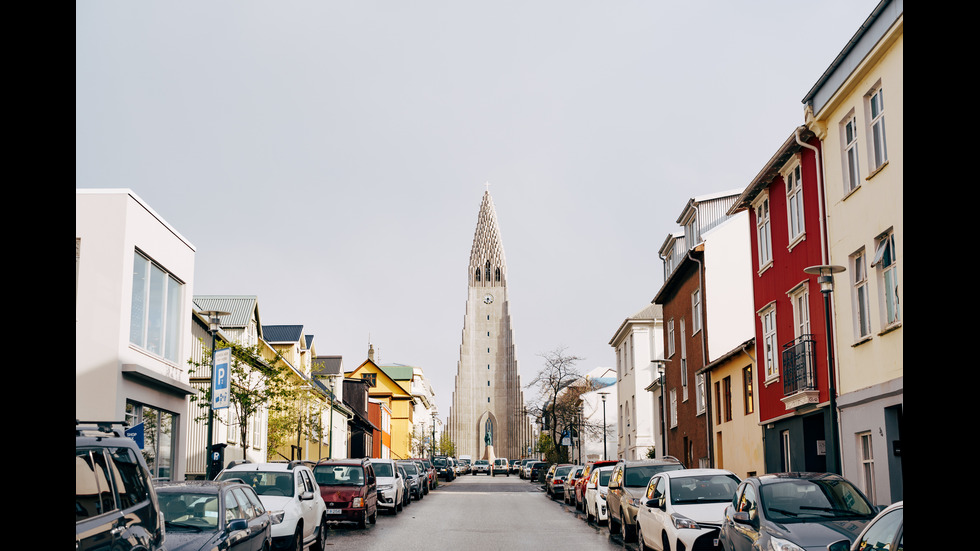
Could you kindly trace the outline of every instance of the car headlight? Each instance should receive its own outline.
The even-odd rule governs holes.
[[[355,497],[352,501],[352,507],[359,508],[364,507],[364,498],[362,497]]]
[[[629,505],[635,507],[639,507],[641,503],[641,499],[639,498],[629,498],[628,501]]]
[[[277,510],[275,511],[270,511],[270,516],[272,520],[272,525],[279,524],[283,521],[285,514],[285,510]]]
[[[599,492],[598,495],[601,499],[605,500],[607,496],[607,492]]]
[[[701,529],[697,522],[689,518],[679,514],[675,513],[670,515],[672,521],[676,529]]]
[[[789,541],[770,536],[769,543],[769,548],[773,551],[805,551],[803,548]]]

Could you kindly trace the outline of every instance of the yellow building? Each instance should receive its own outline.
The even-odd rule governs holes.
[[[405,459],[411,457],[409,437],[413,424],[413,411],[414,399],[410,389],[412,368],[408,366],[409,376],[408,381],[397,381],[385,371],[391,371],[387,366],[383,368],[374,362],[373,346],[369,351],[369,358],[354,370],[345,374],[349,378],[361,378],[369,381],[369,398],[383,402],[391,412],[391,459]]]
[[[741,478],[765,473],[763,431],[759,424],[758,397],[755,391],[755,346],[752,338],[704,368],[710,373],[711,386],[710,391],[711,420],[714,467],[726,469],[733,472]]]

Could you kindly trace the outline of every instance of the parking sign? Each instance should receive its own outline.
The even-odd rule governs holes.
[[[230,403],[230,385],[229,368],[231,352],[231,348],[225,348],[214,351],[214,363],[212,371],[212,409],[221,409],[229,407]]]

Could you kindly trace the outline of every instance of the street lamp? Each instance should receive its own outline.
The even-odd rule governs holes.
[[[217,310],[207,310],[200,313],[208,318],[209,324],[209,331],[212,337],[211,348],[211,386],[210,390],[211,398],[208,405],[208,419],[205,460],[206,458],[206,480],[212,480],[216,473],[213,473],[211,457],[213,442],[213,419],[214,415],[213,402],[214,398],[213,393],[213,387],[215,364],[215,350],[216,334],[220,328],[220,316],[231,314],[228,312]]]
[[[662,449],[660,454],[662,458],[667,455],[666,433],[665,412],[665,396],[664,383],[666,360],[664,359],[655,359],[650,362],[655,364],[658,375],[660,390],[660,429],[662,440]]]
[[[332,423],[334,407],[334,390],[336,382],[332,377],[328,380],[329,384],[328,388],[330,396],[330,412],[328,432],[328,458],[332,460],[332,431],[333,423]]]
[[[606,401],[606,397],[609,393],[604,392],[599,394],[601,397],[603,405],[603,451],[604,449],[603,457],[604,461],[608,459],[606,439]]]
[[[818,281],[824,300],[824,312],[825,316],[829,390],[831,422],[831,444],[833,451],[833,458],[832,473],[841,474],[838,441],[838,428],[836,402],[836,385],[835,381],[833,348],[831,340],[830,296],[833,291],[833,274],[845,271],[844,266],[832,265],[818,265],[805,268],[804,272],[811,275],[818,275]]]
[[[435,426],[438,414],[437,410],[433,409],[432,414],[432,426],[431,431],[432,437],[430,445],[430,458],[435,455]]]

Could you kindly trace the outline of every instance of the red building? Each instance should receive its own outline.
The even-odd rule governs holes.
[[[806,268],[827,264],[826,237],[819,156],[821,142],[804,126],[793,132],[738,198],[730,213],[747,210],[750,218],[753,292],[757,359],[757,382],[760,422],[764,425],[765,467],[768,472],[791,471],[835,471],[839,462],[829,384],[827,327],[824,304],[817,277],[806,272]]]

